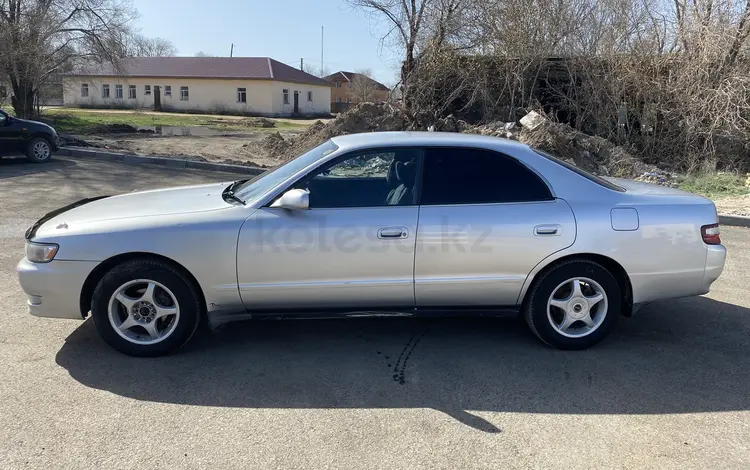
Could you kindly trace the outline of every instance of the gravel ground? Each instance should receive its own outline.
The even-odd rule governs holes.
[[[622,318],[618,330],[605,342],[586,352],[562,352],[543,347],[515,319],[401,319],[243,323],[203,336],[178,355],[156,359],[130,359],[111,350],[99,340],[90,321],[41,319],[30,317],[13,268],[23,252],[23,231],[45,212],[83,197],[145,188],[233,179],[232,175],[61,159],[42,165],[0,159],[0,293],[0,434],[0,468],[152,469],[165,468],[430,468],[569,468],[750,469],[750,244],[750,230],[724,227],[723,236],[730,253],[725,272],[708,296],[650,304],[631,319]]]
[[[749,195],[728,197],[718,199],[714,200],[718,213],[723,214],[745,216],[750,216],[750,193]]]

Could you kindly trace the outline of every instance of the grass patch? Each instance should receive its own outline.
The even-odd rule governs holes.
[[[49,121],[60,132],[78,134],[90,133],[96,126],[118,124],[129,125],[135,127],[164,126],[183,127],[204,126],[219,129],[253,131],[301,130],[308,128],[307,124],[276,121],[276,128],[263,128],[251,126],[253,118],[229,118],[218,116],[198,116],[186,114],[154,114],[135,111],[101,112],[70,108],[49,108],[43,111],[43,118]]]
[[[702,195],[711,198],[717,198],[731,196],[737,196],[750,194],[750,187],[748,183],[750,180],[749,176],[732,173],[720,172],[686,176],[684,180],[680,182],[678,187],[683,190]]]

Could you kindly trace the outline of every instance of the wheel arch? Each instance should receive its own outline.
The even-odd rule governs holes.
[[[146,252],[129,252],[113,256],[99,263],[89,274],[83,284],[80,295],[79,306],[82,318],[86,318],[90,310],[91,302],[95,288],[106,273],[119,264],[128,261],[136,259],[157,260],[164,262],[171,265],[182,272],[193,283],[200,298],[204,313],[206,310],[206,302],[204,294],[200,284],[190,271],[176,261],[168,257],[154,253]]]
[[[519,296],[520,304],[525,305],[532,286],[548,272],[560,264],[572,260],[586,260],[595,262],[606,268],[616,279],[621,288],[622,297],[623,315],[628,316],[632,316],[632,301],[633,297],[631,280],[627,272],[620,263],[613,259],[604,255],[589,253],[573,253],[551,260],[545,264],[541,263],[530,273]]]

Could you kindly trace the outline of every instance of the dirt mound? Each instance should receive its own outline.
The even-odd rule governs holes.
[[[135,127],[127,124],[122,124],[116,123],[114,124],[98,124],[87,130],[91,133],[99,134],[122,133],[135,133],[139,130]]]
[[[597,175],[637,179],[669,185],[675,176],[642,161],[634,156],[625,148],[600,137],[587,135],[567,125],[550,121],[543,114],[532,111],[521,119],[521,127],[516,121],[508,122],[499,121],[477,126],[471,125],[451,115],[434,121],[425,127],[429,130],[447,132],[462,132],[514,139],[549,153]],[[259,145],[259,151],[274,158],[287,159],[298,155],[333,137],[346,134],[366,132],[411,130],[417,128],[400,108],[389,104],[362,103],[325,124],[319,120],[299,136],[286,139],[277,132],[266,137]]]
[[[271,155],[284,159],[292,158],[318,145],[335,136],[356,133],[382,131],[395,131],[408,129],[407,115],[401,109],[389,104],[361,103],[348,111],[340,114],[334,119],[326,123],[319,121],[295,138],[285,139],[278,133],[272,134],[265,138],[260,145],[262,150]]]
[[[470,128],[466,132],[514,139],[533,147],[547,152],[596,175],[638,179],[668,185],[674,177],[671,173],[665,172],[652,165],[648,165],[630,153],[627,149],[601,137],[584,134],[565,124],[556,123],[546,120],[541,114],[532,112],[521,128],[514,122],[495,122]]]

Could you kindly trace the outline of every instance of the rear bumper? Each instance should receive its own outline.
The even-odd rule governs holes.
[[[726,248],[722,245],[708,245],[705,269],[703,283],[707,293],[711,284],[718,279],[723,271],[727,253]]]
[[[30,314],[38,317],[82,319],[80,304],[80,293],[85,280],[98,263],[82,261],[62,261],[54,260],[49,263],[31,263],[24,257],[17,266],[17,271],[20,285],[27,296],[27,302]]]

